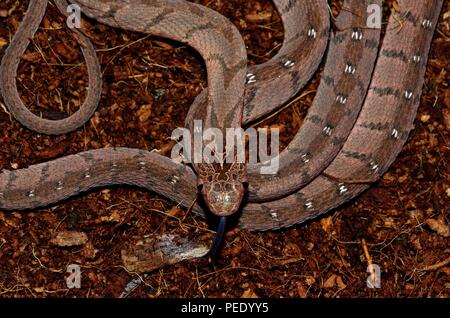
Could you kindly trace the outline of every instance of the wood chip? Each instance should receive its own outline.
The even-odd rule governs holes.
[[[249,289],[245,290],[243,294],[242,293],[241,298],[258,298],[258,296],[252,289]]]
[[[314,277],[309,275],[307,277],[306,275],[305,282],[308,286],[309,286],[313,285],[316,281]]]
[[[1,48],[7,44],[8,44],[8,42],[5,38],[1,37],[0,38],[0,48]]]
[[[324,288],[332,288],[336,286],[340,289],[342,289],[346,288],[346,283],[345,285],[341,277],[342,276],[340,276],[333,274],[325,281],[324,286]]]
[[[425,114],[421,116],[420,119],[421,121],[425,123],[429,121],[431,117],[429,114]]]
[[[209,250],[209,246],[208,242],[198,242],[173,234],[164,234],[162,235],[156,234],[137,241],[121,251],[122,260],[124,265],[128,271],[136,273],[142,273],[149,272],[167,265],[176,263],[185,260],[203,257]]]
[[[442,112],[445,126],[447,131],[450,131],[450,110],[448,107],[447,109],[443,109]]]
[[[250,21],[251,22],[258,22],[270,20],[272,16],[272,13],[270,12],[259,12],[261,13],[253,14],[248,14],[245,16],[246,20]]]
[[[324,284],[324,288],[333,288],[336,284],[336,275],[334,274],[332,275],[326,280]]]
[[[434,231],[438,233],[440,235],[444,237],[450,237],[450,231],[449,227],[443,220],[439,219],[427,219],[425,223]]]

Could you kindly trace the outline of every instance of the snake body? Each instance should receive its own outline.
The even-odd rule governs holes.
[[[390,17],[385,36],[378,51],[380,30],[365,28],[367,5],[381,2],[347,0],[336,22],[337,30],[331,37],[322,79],[315,99],[302,127],[288,146],[280,155],[280,169],[276,175],[260,175],[259,164],[247,166],[249,188],[247,201],[242,206],[239,225],[250,230],[276,229],[299,223],[328,211],[363,191],[387,169],[397,155],[408,136],[419,102],[429,48],[443,0],[423,1],[398,1],[402,11]],[[325,1],[308,1],[278,0],[274,2],[282,18],[285,31],[284,43],[278,54],[267,63],[246,69],[244,46],[235,29],[224,18],[202,7],[182,1],[134,1],[132,7],[127,0],[106,1],[76,0],[85,14],[108,25],[167,37],[192,45],[204,57],[208,73],[208,88],[197,97],[186,119],[186,126],[192,128],[193,119],[201,119],[209,126],[223,128],[245,125],[271,112],[297,93],[316,69],[327,44],[329,24]],[[197,176],[191,168],[156,154],[137,149],[115,148],[88,151],[15,171],[3,171],[0,175],[0,209],[28,209],[46,205],[94,187],[115,184],[132,184],[152,190],[186,206],[195,201],[197,190]],[[20,57],[37,27],[45,9],[46,1],[31,1],[28,13],[3,58],[0,75],[0,85],[5,102],[16,118],[30,129],[51,134],[70,131],[84,123],[93,111],[81,108],[78,113],[58,123],[34,117],[19,100],[14,78]],[[100,68],[88,40],[79,33],[78,37],[88,64],[90,79],[96,79]],[[85,105],[96,104],[100,82],[91,80]],[[200,206],[194,205],[194,211],[205,213]],[[225,31],[229,36],[225,39],[220,34]]]

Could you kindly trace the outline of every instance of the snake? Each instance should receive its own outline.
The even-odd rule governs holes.
[[[204,216],[210,211],[221,217],[238,215],[238,226],[250,230],[278,229],[298,224],[322,214],[353,198],[366,189],[386,171],[401,150],[411,130],[420,100],[429,50],[443,1],[398,0],[399,11],[391,13],[382,41],[379,28],[370,28],[366,26],[369,5],[382,6],[381,1],[347,0],[335,22],[335,30],[330,32],[329,12],[326,1],[273,0],[283,22],[284,40],[279,52],[266,63],[248,68],[244,44],[236,28],[224,17],[202,6],[179,0],[74,0],[86,15],[110,26],[169,38],[193,46],[204,59],[208,75],[208,87],[196,98],[189,111],[185,124],[192,132],[194,119],[202,120],[205,127],[234,128],[248,125],[269,114],[294,97],[308,81],[320,64],[322,56],[326,52],[325,62],[318,90],[303,124],[290,143],[280,154],[280,168],[274,176],[260,174],[261,164],[199,165],[190,167],[153,152],[122,147],[91,150],[17,170],[3,170],[0,175],[0,208],[8,210],[33,209],[51,204],[89,189],[117,184],[130,184],[156,192]],[[93,113],[100,97],[101,71],[91,43],[80,31],[73,31],[86,60],[90,82],[85,101],[75,114],[58,122],[34,116],[20,100],[15,81],[19,61],[45,12],[47,0],[31,1],[24,19],[4,55],[0,69],[0,88],[5,104],[17,120],[27,127],[40,133],[59,134],[74,130],[84,124]],[[200,186],[206,206],[195,203]],[[67,8],[65,1],[56,0],[59,9]]]

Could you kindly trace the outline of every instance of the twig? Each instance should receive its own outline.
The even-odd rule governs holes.
[[[0,108],[8,115],[11,122],[11,123],[13,122],[12,115],[8,110],[6,106],[1,102],[0,103]]]
[[[438,269],[444,266],[445,266],[450,263],[450,257],[447,257],[446,259],[440,262],[436,263],[435,264],[426,266],[420,269],[422,271],[433,271]]]
[[[364,237],[361,241],[361,242],[365,256],[366,260],[367,260],[368,266],[372,266],[373,265],[371,257],[365,240]]]
[[[287,104],[276,111],[270,115],[265,117],[259,121],[251,125],[251,127],[257,126],[259,124],[270,119],[278,114],[282,111],[291,106],[291,105],[299,100],[304,97],[312,93],[314,93],[317,91],[315,90],[311,90],[303,93],[291,101]]]
[[[202,295],[203,298],[206,298],[204,292],[203,294],[202,285],[200,284],[198,272],[198,268],[196,266],[196,280],[199,290]]]
[[[32,254],[33,256],[38,262],[42,268],[47,269],[46,266],[44,266],[40,260],[36,255],[35,253],[34,246],[32,246]]]

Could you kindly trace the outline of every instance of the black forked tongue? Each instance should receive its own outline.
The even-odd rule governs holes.
[[[226,224],[226,216],[221,216],[220,219],[215,238],[207,255],[211,257],[213,259],[215,259],[223,241],[223,237],[225,232]]]

